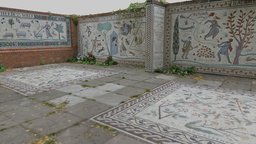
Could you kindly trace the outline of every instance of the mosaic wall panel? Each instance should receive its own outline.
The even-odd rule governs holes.
[[[106,58],[107,56],[111,56],[116,59],[123,60],[145,61],[145,16],[137,17],[122,18],[118,15],[114,15],[110,16],[106,16],[90,18],[79,21],[79,44],[79,56],[83,57],[90,53],[94,54],[98,58]]]
[[[55,47],[60,46],[70,46],[70,19],[67,17],[61,16],[47,15],[35,13],[31,13],[15,11],[0,10],[0,49],[3,48],[36,47],[47,47],[51,46]]]
[[[255,24],[256,20],[256,5],[238,6],[234,6],[230,7],[228,2],[212,2],[214,3],[201,4],[197,4],[186,6],[186,5],[175,7],[170,5],[167,9],[168,14],[166,23],[167,27],[166,38],[166,44],[167,48],[166,52],[170,54],[171,63],[189,65],[194,65],[202,67],[233,68],[232,69],[247,69],[255,70],[256,64],[256,39],[255,34],[256,28]]]

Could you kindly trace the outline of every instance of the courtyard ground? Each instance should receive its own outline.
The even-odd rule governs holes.
[[[197,74],[183,77],[153,73],[144,72],[144,68],[138,68],[126,66],[118,66],[104,67],[75,64],[57,64],[53,65],[47,65],[34,67],[30,68],[14,69],[0,74],[0,144],[25,144],[42,141],[51,138],[55,141],[64,144],[144,144],[148,143],[139,139],[115,130],[110,127],[97,124],[91,121],[90,118],[118,105],[130,100],[135,99],[159,86],[174,80],[180,84],[184,84],[192,86],[202,86],[217,89],[239,90],[253,93],[256,92],[256,80],[248,78],[242,78],[225,76],[202,74]]]

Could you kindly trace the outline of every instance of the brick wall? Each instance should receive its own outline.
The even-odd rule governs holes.
[[[6,67],[9,68],[13,68],[29,66],[33,66],[37,65],[55,63],[59,63],[64,62],[69,58],[75,57],[77,53],[77,30],[71,19],[70,23],[70,27],[67,27],[70,29],[70,33],[71,45],[67,46],[56,46],[58,47],[53,46],[45,47],[47,46],[41,47],[37,46],[33,47],[20,47],[0,48],[0,64],[2,64]],[[0,8],[1,11],[19,12],[24,13],[30,13],[37,14],[48,15],[50,14],[48,13],[29,11],[14,9],[4,8]],[[53,16],[61,16],[63,15],[53,14],[52,13],[49,15]]]

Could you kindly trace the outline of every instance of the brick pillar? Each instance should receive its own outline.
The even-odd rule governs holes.
[[[149,0],[147,1],[146,12],[146,58],[145,67],[146,71],[151,72],[152,72],[156,69],[161,68],[163,68],[163,64],[164,56],[163,58],[164,52],[164,36],[165,10],[165,6],[154,0]]]
[[[71,45],[73,53],[73,57],[76,57],[78,53],[78,28],[77,28],[78,26],[74,24],[72,17],[70,17],[70,21],[71,25],[70,23],[71,37]]]

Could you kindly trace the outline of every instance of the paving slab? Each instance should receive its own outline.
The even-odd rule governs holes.
[[[25,107],[19,107],[18,109],[4,113],[3,115],[4,115],[10,119],[18,123],[22,123],[28,121],[43,117],[44,116],[51,111],[51,109],[47,107],[42,105],[43,104],[35,104],[37,105],[32,105]]]
[[[106,105],[105,104],[90,100],[88,100],[86,101],[73,106],[66,108],[65,111],[71,114],[79,117],[84,119],[88,119],[95,115],[96,115],[110,108],[110,106]]]
[[[143,81],[144,82],[139,82],[132,85],[131,87],[133,87],[142,88],[146,90],[147,89],[153,89],[159,86],[159,84],[155,83],[151,83]]]
[[[97,81],[99,81],[103,82],[110,83],[114,81],[120,80],[122,78],[117,77],[113,77],[107,76],[109,77],[105,77],[97,79]]]
[[[109,131],[104,129],[99,128],[95,128],[95,123],[94,123],[87,121],[66,130],[57,135],[57,140],[63,144],[103,144],[107,141],[114,137],[112,132]]]
[[[33,142],[36,138],[33,134],[31,134],[28,130],[23,128],[19,126],[17,126],[12,128],[11,128],[0,132],[0,141],[1,139],[0,143],[3,144],[29,144]]]
[[[43,136],[46,135],[53,133],[55,133],[65,129],[73,125],[82,121],[82,118],[77,117],[73,115],[66,113],[62,113],[64,112],[60,113],[59,113],[45,117],[41,117],[40,119],[34,120],[27,123],[23,123],[22,125],[26,128],[30,129],[39,134]]]
[[[152,78],[148,79],[142,82],[150,83],[154,84],[161,85],[169,81],[169,80],[162,79],[158,78]]]
[[[252,82],[252,80],[248,79],[244,79],[232,77],[231,77],[227,79],[226,79],[221,86],[223,88],[232,89],[237,90],[235,89],[246,90],[251,90]]]
[[[188,77],[184,76],[186,77],[180,77],[176,80],[180,83],[183,84],[187,84],[192,85],[196,83],[197,83],[198,79],[199,78],[201,77],[192,76]]]
[[[201,80],[197,82],[197,85],[210,87],[217,88],[222,85],[222,82],[220,81],[215,81],[205,80]]]
[[[101,86],[107,83],[107,82],[100,81],[96,79],[96,80],[85,81],[81,83],[82,87],[83,85],[93,87]]]
[[[107,83],[107,84],[100,86],[96,87],[96,89],[98,89],[112,92],[123,88],[126,87],[122,85],[118,85],[113,83]]]
[[[19,124],[13,121],[7,117],[3,115],[0,115],[0,131],[4,131],[2,130],[12,127],[16,125],[17,125]]]
[[[143,88],[141,88],[128,86],[124,88],[116,91],[114,93],[130,97],[130,96],[139,95],[145,93],[145,89]]]
[[[36,100],[37,101],[46,101],[57,98],[62,96],[67,95],[67,93],[56,90],[51,90],[44,92],[28,96],[28,97]]]
[[[139,81],[125,79],[123,79],[113,82],[114,83],[120,85],[127,86],[132,85],[138,82]]]
[[[204,80],[217,81],[225,81],[227,78],[227,76],[222,76],[214,74],[207,74],[197,73],[192,76],[194,77],[201,77],[203,81]]]
[[[69,95],[65,95],[67,96],[63,96],[49,101],[48,102],[55,105],[56,106],[57,106],[62,103],[66,102],[66,104],[67,102],[66,107],[69,107],[75,105],[79,103],[81,103],[85,101],[85,99],[75,96]]]
[[[125,75],[125,78],[130,80],[141,81],[154,77],[153,75],[149,75],[145,73],[146,74],[131,74],[133,75],[129,74]]]
[[[130,98],[129,97],[118,94],[113,93],[109,93],[107,94],[93,98],[98,102],[103,103],[111,106],[115,106],[121,103],[122,102],[126,101]]]
[[[178,77],[171,75],[159,74],[161,75],[157,75],[155,78],[166,80],[170,80],[168,81],[176,79]]]
[[[16,92],[6,88],[0,86],[0,103],[6,102],[8,101],[15,100],[23,98],[23,96]]]
[[[126,135],[120,134],[119,135],[111,139],[105,143],[103,144],[147,144],[149,143],[133,138],[132,138]]]
[[[72,86],[68,86],[57,89],[59,91],[61,91],[67,93],[73,93],[81,91],[86,89],[86,88],[80,85],[70,85]]]
[[[99,96],[109,93],[104,90],[102,90],[94,88],[87,88],[89,89],[85,89],[85,90],[73,93],[73,95],[78,96],[84,98],[89,98],[89,99]]]
[[[36,105],[39,104],[39,103],[33,100],[26,98],[21,98],[23,99],[19,99],[11,101],[10,101],[3,103],[0,104],[0,111],[3,112],[13,111],[19,109],[23,107],[27,107],[32,105]]]

